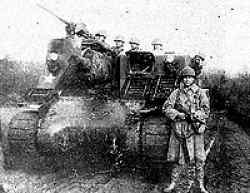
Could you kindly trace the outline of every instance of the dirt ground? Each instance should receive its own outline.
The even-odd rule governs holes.
[[[65,168],[63,166],[56,170],[52,167],[48,167],[44,170],[31,171],[18,169],[19,170],[4,170],[3,165],[3,156],[1,152],[0,159],[0,183],[5,192],[14,193],[81,193],[79,192],[94,193],[159,193],[163,184],[169,184],[169,176],[157,183],[152,183],[147,179],[139,174],[124,172],[115,177],[110,176],[106,171],[96,166],[85,165],[81,171],[73,168]],[[207,160],[205,173],[206,177],[206,186],[210,193],[250,193],[250,187],[249,183],[250,175],[250,137],[245,133],[241,127],[225,118],[225,124],[221,129],[220,134],[217,138],[216,142],[211,151]],[[2,125],[6,125],[10,118],[17,110],[14,108],[2,109],[0,110]],[[177,188],[180,192],[186,192],[181,187]]]

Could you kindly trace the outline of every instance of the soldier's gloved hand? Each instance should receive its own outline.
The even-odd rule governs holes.
[[[178,118],[182,120],[185,120],[186,115],[184,114],[186,113],[180,113],[177,115],[177,119]]]

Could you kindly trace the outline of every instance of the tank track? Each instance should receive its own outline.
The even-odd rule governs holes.
[[[25,168],[33,166],[32,165],[30,161],[35,161],[36,159],[36,155],[38,154],[36,149],[36,138],[38,122],[39,119],[37,114],[36,113],[26,112],[21,112],[14,116],[11,120],[9,124],[8,132],[5,141],[5,145],[3,146],[4,166],[5,169],[21,168]]]

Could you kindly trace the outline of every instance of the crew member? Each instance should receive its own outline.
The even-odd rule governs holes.
[[[140,47],[140,42],[138,38],[134,37],[132,38],[131,38],[129,42],[130,46],[131,47],[129,51],[137,51],[141,50]]]
[[[105,30],[101,30],[99,31],[95,34],[95,38],[99,43],[105,51],[111,52],[111,48],[109,44],[106,43],[107,33]]]
[[[196,76],[196,81],[199,86],[202,86],[202,79],[201,81],[202,71],[203,66],[202,62],[203,63],[205,59],[205,55],[199,52],[199,53],[194,56],[191,60],[190,65],[190,67],[194,69]]]
[[[121,35],[117,35],[114,40],[115,44],[116,45],[112,47],[112,49],[113,53],[117,56],[123,53],[124,51],[125,38]]]
[[[164,54],[163,49],[163,42],[158,38],[157,38],[153,40],[151,44],[153,47],[153,48],[152,52],[156,55],[163,55]]]
[[[105,30],[102,30],[98,31],[95,35],[95,39],[103,43],[106,43],[107,33]]]

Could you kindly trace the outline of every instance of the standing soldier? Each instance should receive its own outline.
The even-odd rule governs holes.
[[[184,165],[186,163],[188,171],[188,189],[190,189],[193,183],[195,178],[198,180],[200,189],[202,193],[208,193],[204,186],[204,164],[206,159],[206,155],[204,147],[204,133],[206,126],[206,120],[209,116],[210,109],[209,100],[204,90],[202,90],[199,86],[195,84],[195,71],[187,65],[181,72],[181,82],[180,87],[173,91],[169,97],[165,102],[163,106],[163,110],[166,116],[173,121],[169,145],[168,156],[167,154],[168,161],[174,162],[174,165],[171,176],[171,184],[162,191],[167,192],[171,192],[175,188],[177,180]]]
[[[113,46],[112,49],[113,53],[117,56],[124,52],[124,50],[125,38],[121,35],[117,35],[119,36],[116,36],[114,40],[115,44],[114,48]]]
[[[153,46],[153,50],[152,50],[155,55],[163,55],[164,54],[163,49],[163,45],[162,41],[158,38],[157,38],[153,40],[151,44]]]
[[[131,47],[129,51],[139,51],[140,49],[140,43],[139,39],[138,39],[135,37],[134,37],[130,39],[129,43]]]

